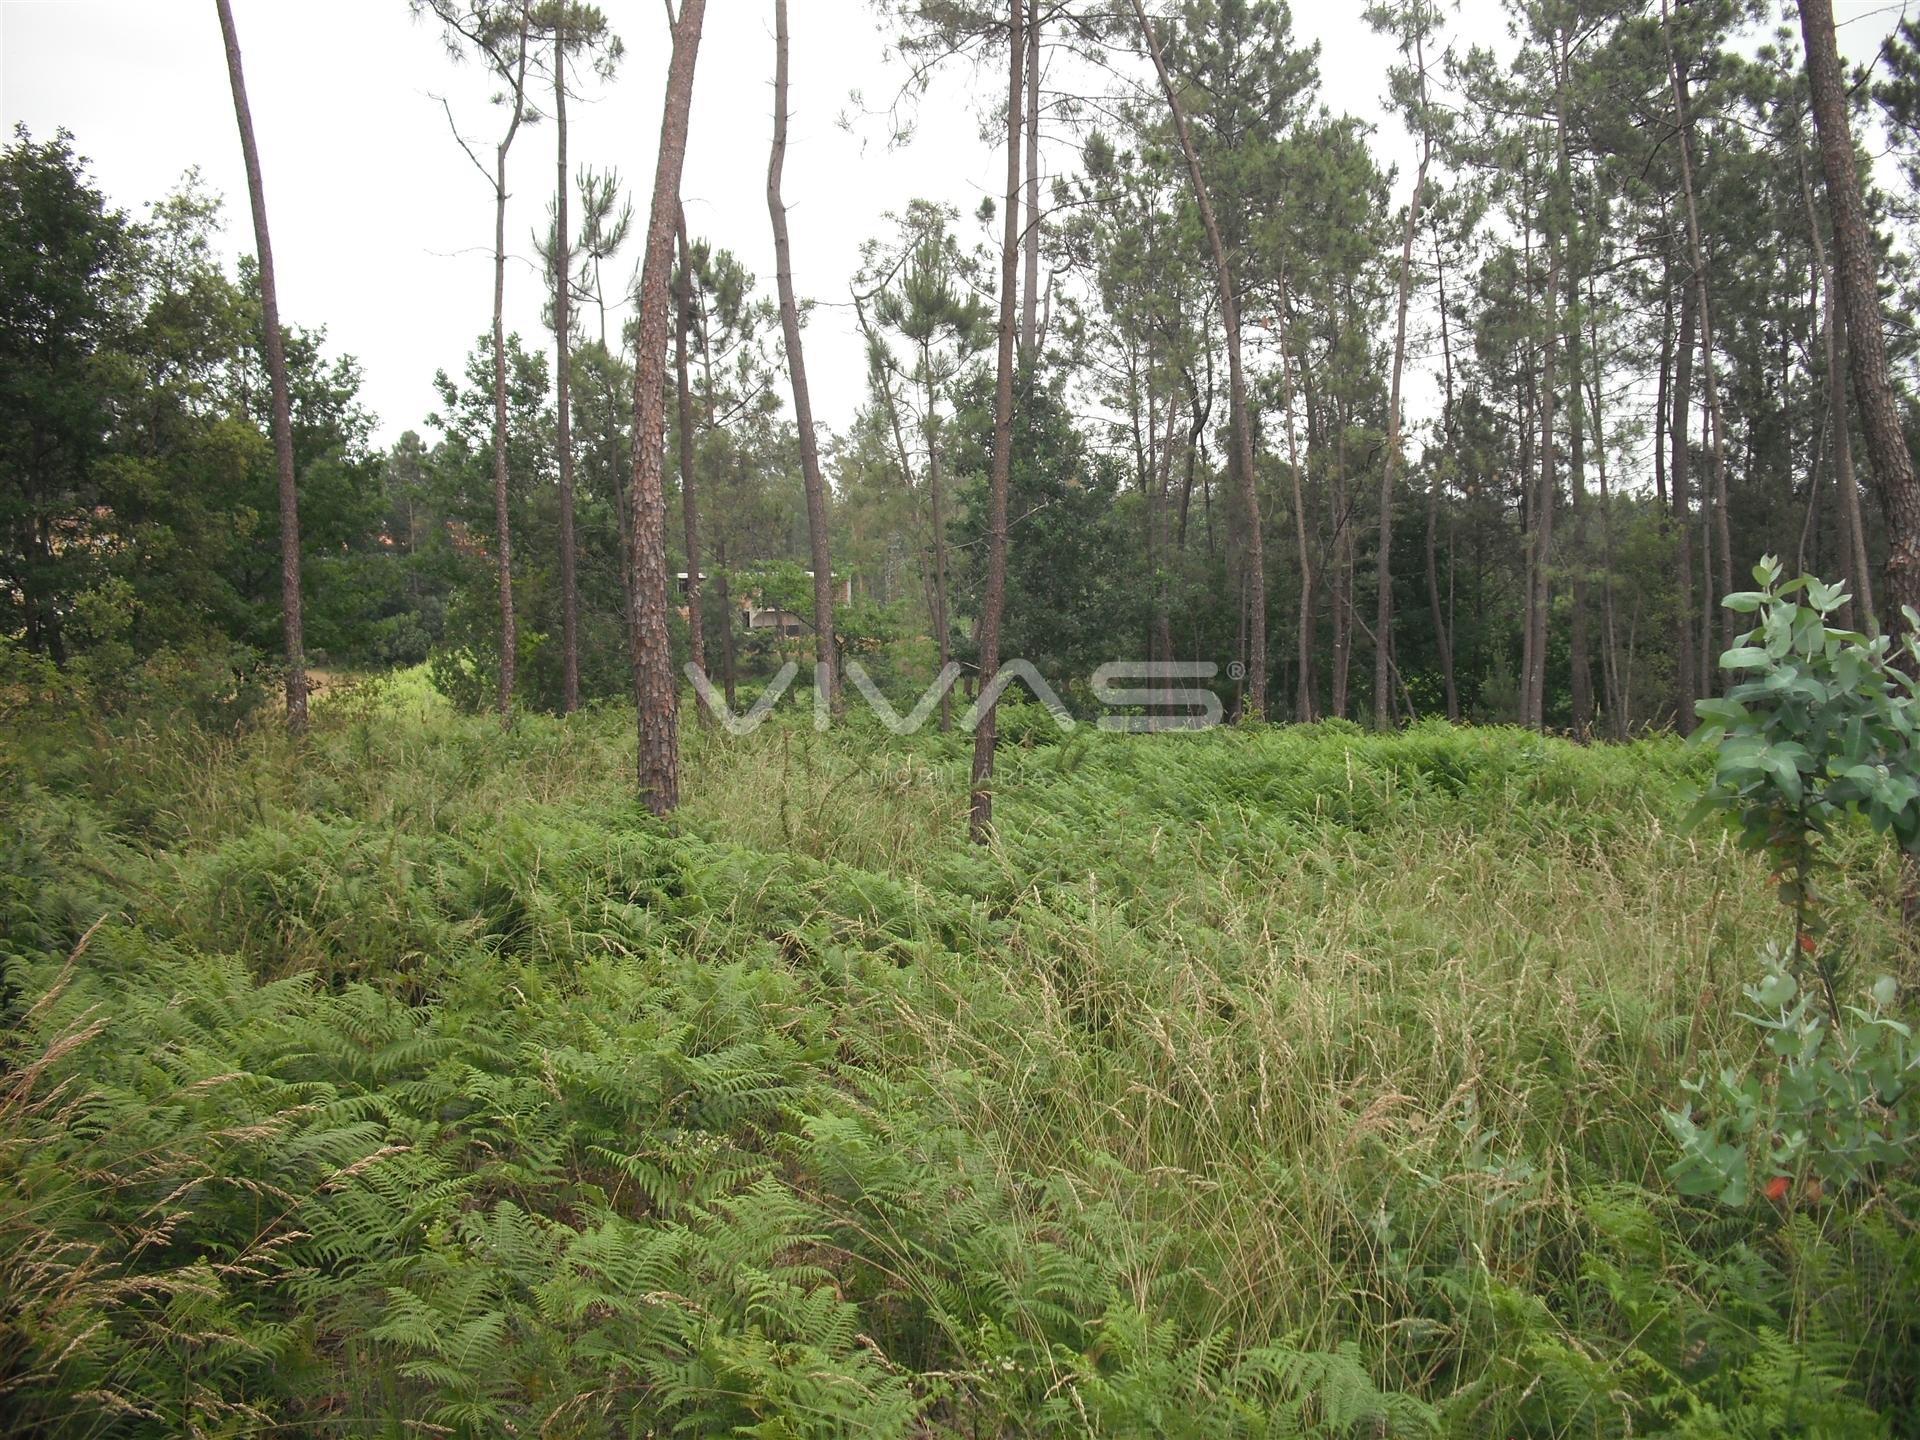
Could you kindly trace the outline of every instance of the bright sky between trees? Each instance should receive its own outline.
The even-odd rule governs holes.
[[[499,123],[478,70],[449,62],[434,24],[412,20],[405,0],[337,0],[322,6],[234,0],[265,171],[284,315],[296,324],[327,327],[330,350],[358,357],[382,442],[425,424],[437,368],[456,374],[487,325],[491,293],[492,193],[453,141],[439,96],[446,97],[463,132],[489,160]],[[883,216],[919,196],[957,205],[968,242],[986,235],[969,217],[1004,181],[1004,158],[980,133],[1000,80],[957,63],[918,101],[911,141],[891,146],[887,112],[906,75],[865,0],[804,0],[792,10],[793,91],[786,179],[799,295],[816,305],[807,330],[816,416],[837,433],[865,399],[864,358],[847,293],[862,241],[887,229]],[[250,250],[244,180],[214,7],[202,0],[0,0],[0,122],[45,137],[66,126],[112,201],[135,212],[169,192],[190,166],[226,201],[228,246]],[[700,56],[684,191],[692,233],[734,251],[772,293],[772,248],[764,188],[771,127],[772,9],[757,0],[713,0]],[[569,106],[573,163],[618,168],[643,220],[658,131],[668,41],[663,7],[645,0],[602,0],[629,53],[612,85],[585,82],[586,98]],[[1393,49],[1364,23],[1360,0],[1295,5],[1295,37],[1322,43],[1322,102],[1378,124],[1383,154],[1400,162],[1404,191],[1412,148],[1379,103]],[[555,176],[551,129],[537,125],[517,138],[510,160],[508,323],[532,348],[547,349],[531,235],[544,227]],[[1843,49],[1867,61],[1903,12],[1881,0],[1837,0]],[[1506,21],[1494,0],[1464,0],[1452,24],[1456,45],[1501,43]],[[1069,138],[1054,131],[1047,155],[1050,172],[1076,166]],[[1092,89],[1062,68],[1048,71],[1049,88]],[[1410,376],[1410,408],[1419,409],[1420,380]],[[633,243],[615,273],[638,261]]]

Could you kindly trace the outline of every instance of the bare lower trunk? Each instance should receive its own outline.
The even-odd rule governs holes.
[[[673,670],[669,627],[663,490],[665,354],[671,307],[670,281],[694,76],[706,0],[682,0],[674,36],[638,299],[633,450],[633,545],[635,580],[633,654],[638,712],[637,780],[643,800],[656,816],[670,812],[678,804],[678,685]]]
[[[1604,405],[1605,363],[1599,337],[1597,293],[1593,275],[1588,276],[1589,353],[1594,361],[1589,383],[1589,412],[1593,418],[1593,438],[1599,483],[1600,511],[1603,652],[1602,659],[1603,696],[1610,732],[1615,739],[1624,739],[1631,725],[1624,677],[1621,672],[1618,646],[1611,507]]]
[[[934,588],[933,623],[936,635],[939,670],[943,674],[951,659],[948,563],[943,492],[944,488],[943,461],[936,393],[928,345],[922,345],[922,373],[926,376],[925,423],[928,452],[928,481],[933,552]],[[939,726],[942,734],[951,732],[951,687],[942,687],[939,705]]]
[[[301,582],[301,564],[296,481],[292,446],[288,376],[277,299],[277,288],[260,163],[243,74],[242,58],[229,0],[216,0],[247,179],[257,253],[263,317],[263,343],[269,379],[279,512],[283,638],[287,667],[285,690],[288,731],[298,737],[308,725],[308,684],[304,658]]]
[[[1027,100],[1024,118],[1025,147],[1026,223],[1023,244],[1024,277],[1019,342],[1019,353],[1030,360],[1035,356],[1038,339],[1040,209],[1039,86],[1040,33],[1038,13],[1033,11],[1028,17],[1025,79]]]
[[[1437,530],[1445,464],[1434,466],[1428,486],[1425,543],[1425,569],[1431,618],[1441,669],[1449,722],[1459,722],[1460,712],[1454,663],[1452,627],[1442,608],[1436,551]],[[1450,457],[1454,454],[1453,420],[1454,406],[1453,368],[1444,271],[1436,232],[1436,279],[1439,307],[1444,389],[1442,422],[1443,456]]]
[[[1243,555],[1250,608],[1247,687],[1248,701],[1242,708],[1242,719],[1257,721],[1264,717],[1266,697],[1265,594],[1261,520],[1253,458],[1251,424],[1242,358],[1238,301],[1234,278],[1184,110],[1172,82],[1158,39],[1140,0],[1133,0],[1134,15],[1151,55],[1178,136],[1213,261],[1228,360],[1231,419],[1234,438],[1233,458],[1245,530]]]
[[[686,593],[690,660],[704,671],[706,666],[702,596],[701,554],[696,493],[694,416],[691,396],[688,351],[692,318],[692,262],[683,211],[675,228],[680,276],[676,307],[675,351],[678,454],[685,550],[688,572]],[[696,712],[702,725],[713,723],[713,714],[696,689]]]
[[[724,544],[716,547],[716,599],[722,617],[721,650],[723,693],[729,712],[737,711],[737,674],[734,633],[734,613]]]
[[[1875,601],[1873,577],[1868,555],[1853,455],[1851,417],[1846,403],[1851,350],[1844,316],[1839,310],[1830,268],[1826,302],[1828,309],[1829,401],[1835,448],[1836,482],[1839,491],[1853,592],[1860,607],[1865,632],[1878,635],[1881,623]]]
[[[512,116],[506,133],[497,147],[494,186],[496,209],[492,327],[494,420],[492,434],[495,523],[495,554],[500,612],[500,643],[497,706],[503,728],[511,723],[517,653],[517,637],[512,584],[508,462],[507,458],[508,430],[507,376],[503,317],[506,261],[505,221],[507,201],[507,156],[522,119],[530,17],[523,5],[519,41],[518,64],[513,90]]]
[[[1720,567],[1719,586],[1723,596],[1732,593],[1732,566],[1723,418],[1719,395],[1710,280],[1701,232],[1692,167],[1692,127],[1687,83],[1672,43],[1666,0],[1662,0],[1661,18],[1678,133],[1683,209],[1699,310],[1698,321],[1703,390],[1708,413],[1714,534],[1718,543]],[[1722,643],[1730,649],[1741,621],[1733,611],[1721,612]],[[1710,693],[1711,669],[1702,666],[1709,682],[1703,693]]]
[[[557,343],[556,383],[557,437],[561,541],[560,572],[562,595],[563,709],[572,714],[579,705],[578,600],[574,519],[574,480],[570,416],[571,260],[568,213],[568,173],[565,69],[564,6],[557,14],[554,42],[557,167],[554,312]]]
[[[1412,259],[1414,242],[1433,146],[1431,136],[1423,133],[1422,153],[1405,216],[1398,279],[1395,336],[1387,420],[1387,448],[1382,470],[1379,497],[1376,616],[1375,628],[1374,721],[1376,730],[1389,729],[1393,722],[1389,646],[1393,608],[1391,557],[1394,489],[1404,464],[1401,401],[1409,306],[1413,284]],[[1425,93],[1424,47],[1420,34],[1415,31],[1415,49],[1423,104]]]
[[[982,686],[990,685],[997,674],[1008,549],[1008,490],[1010,481],[1015,358],[1021,137],[1022,119],[1022,66],[1025,43],[1022,0],[1009,0],[1009,85],[1007,115],[1006,185],[1004,199],[993,456],[990,475],[987,576],[978,633],[979,675]],[[971,771],[969,833],[974,843],[985,844],[991,835],[997,699],[987,705],[977,725]]]
[[[1282,406],[1284,410],[1300,579],[1297,624],[1297,664],[1295,718],[1298,723],[1311,723],[1317,718],[1313,656],[1313,612],[1314,576],[1305,509],[1301,469],[1295,424],[1289,291],[1283,274],[1281,282],[1281,324]]]
[[[1396,323],[1387,420],[1387,444],[1379,491],[1376,616],[1374,631],[1374,723],[1377,730],[1389,729],[1393,722],[1388,641],[1393,611],[1391,560],[1394,489],[1402,463],[1401,389],[1406,343],[1407,319],[1412,287],[1412,246],[1428,160],[1423,156],[1406,214],[1399,273]]]
[[[1714,626],[1713,575],[1713,503],[1710,496],[1703,492],[1701,511],[1701,573],[1703,581],[1700,594],[1699,629],[1697,659],[1696,698],[1703,699],[1710,697],[1715,655],[1713,636]],[[1708,422],[1703,416],[1703,433]]]
[[[1146,538],[1147,566],[1152,585],[1148,640],[1149,660],[1163,663],[1172,659],[1171,627],[1167,586],[1169,527],[1167,521],[1168,486],[1177,419],[1177,407],[1169,396],[1163,436],[1151,390],[1146,450],[1140,472],[1146,510]]]
[[[1682,734],[1691,734],[1695,724],[1696,662],[1693,629],[1692,529],[1688,497],[1691,457],[1688,436],[1689,428],[1692,351],[1697,321],[1696,300],[1690,287],[1682,293],[1679,336],[1674,356],[1671,404],[1669,481],[1674,527],[1677,604],[1675,714],[1676,725]]]
[[[1333,405],[1334,443],[1333,505],[1335,518],[1334,573],[1328,588],[1332,615],[1331,715],[1341,719],[1348,718],[1349,683],[1352,639],[1352,537],[1347,468],[1347,418],[1337,400]]]
[[[1565,100],[1571,66],[1567,34],[1562,28],[1555,40],[1556,169],[1567,232],[1561,244],[1565,255],[1565,302],[1562,321],[1566,361],[1568,411],[1570,608],[1569,618],[1570,720],[1575,739],[1584,743],[1591,735],[1593,709],[1591,659],[1588,628],[1586,568],[1585,408],[1583,397],[1585,378],[1579,309],[1580,295],[1579,268],[1583,244],[1575,205]]]
[[[836,713],[840,704],[839,663],[833,628],[833,584],[827,527],[826,490],[820,467],[792,274],[791,253],[781,182],[787,140],[788,32],[786,0],[775,0],[776,52],[774,134],[767,181],[767,199],[774,237],[778,298],[800,445],[812,567],[817,685],[823,686]]]
[[[1536,600],[1535,575],[1537,560],[1535,529],[1538,500],[1535,460],[1538,432],[1535,424],[1537,380],[1530,372],[1518,398],[1520,439],[1518,465],[1522,532],[1525,539],[1522,657],[1516,704],[1516,721],[1523,725],[1528,723],[1528,677],[1532,674],[1535,641],[1534,612]],[[1530,353],[1526,364],[1532,364]]]
[[[1887,574],[1892,609],[1920,608],[1920,492],[1888,371],[1873,243],[1865,215],[1847,111],[1847,96],[1836,45],[1831,0],[1801,0],[1800,15],[1834,239],[1836,277],[1849,353],[1846,359],[1862,420],[1869,458],[1888,527],[1889,551]]]
[[[1539,480],[1534,528],[1533,602],[1530,620],[1533,634],[1523,723],[1537,729],[1545,729],[1546,664],[1551,602],[1551,567],[1557,488],[1554,387],[1556,381],[1557,325],[1556,312],[1562,262],[1560,240],[1549,236],[1549,274],[1547,284],[1547,315],[1540,376],[1540,435]]]

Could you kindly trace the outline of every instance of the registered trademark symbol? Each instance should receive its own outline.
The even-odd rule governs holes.
[[[1237,682],[1244,679],[1246,672],[1246,666],[1237,660],[1228,665],[1228,675],[1230,679]]]

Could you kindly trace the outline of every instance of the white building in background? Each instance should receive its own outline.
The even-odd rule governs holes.
[[[732,598],[746,628],[750,630],[777,630],[784,635],[794,637],[804,635],[810,628],[810,622],[789,611],[764,606],[757,591],[747,589],[735,594]],[[833,600],[835,604],[851,604],[853,596],[851,577],[835,576]],[[679,613],[684,620],[688,614],[687,597],[690,577],[688,572],[678,572],[676,576],[679,596]],[[703,571],[700,577],[703,588],[711,577]],[[806,573],[810,580],[815,572],[807,569]]]

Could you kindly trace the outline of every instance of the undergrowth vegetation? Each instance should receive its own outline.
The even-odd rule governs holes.
[[[1712,764],[1670,741],[1588,750],[1522,732],[1425,726],[1387,738],[1339,725],[1134,738],[1005,721],[996,845],[964,844],[962,741],[775,725],[739,739],[688,728],[684,810],[663,826],[632,798],[630,718],[616,709],[498,726],[453,713],[410,675],[329,695],[299,752],[276,733],[14,722],[0,757],[0,930],[7,1024],[0,1088],[0,1405],[25,1435],[1503,1436],[1920,1435],[1920,1249],[1912,1166],[1884,1163],[1854,1187],[1695,1198],[1669,1178],[1682,1154],[1667,1121],[1702,1077],[1743,1071],[1767,1050],[1741,996],[1786,922],[1758,859],[1721,826],[1681,823]],[[1861,824],[1827,836],[1824,932],[1862,975],[1914,979],[1892,853]]]

